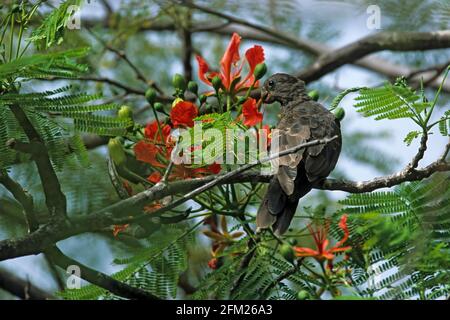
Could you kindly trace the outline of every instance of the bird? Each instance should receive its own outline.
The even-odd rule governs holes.
[[[326,178],[335,167],[340,154],[342,143],[340,124],[332,112],[319,103],[315,101],[307,94],[304,81],[294,76],[283,73],[276,73],[268,78],[261,88],[261,98],[264,103],[269,104],[277,101],[281,105],[279,122],[276,127],[279,138],[279,152],[313,140],[339,136],[327,144],[315,145],[300,150],[294,154],[287,155],[279,158],[278,169],[271,179],[268,188],[257,212],[256,225],[259,230],[271,228],[276,236],[281,236],[287,231],[296,211],[300,199],[310,192],[314,184]]]

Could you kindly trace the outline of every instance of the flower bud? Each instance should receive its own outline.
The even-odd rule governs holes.
[[[156,98],[157,95],[155,90],[152,88],[150,88],[146,91],[145,96],[146,100],[151,104],[153,104],[155,102]]]
[[[129,106],[125,105],[121,106],[118,112],[118,118],[121,119],[133,119],[133,114],[132,110]]]
[[[317,90],[313,90],[309,92],[308,91],[308,95],[312,100],[317,101],[319,100],[319,92]]]
[[[109,154],[113,160],[115,164],[119,166],[125,163],[126,159],[126,155],[124,150],[122,144],[118,138],[111,138],[108,143],[108,146]]]
[[[288,261],[291,262],[293,262],[295,257],[293,248],[292,247],[290,244],[285,243],[281,245],[279,251],[282,256]]]
[[[198,94],[198,84],[194,81],[189,81],[188,86],[188,90],[196,95]]]
[[[297,293],[297,299],[300,300],[307,300],[311,297],[310,296],[309,292],[305,290],[302,290]]]
[[[342,121],[344,119],[345,115],[345,110],[343,108],[339,107],[337,108],[333,111],[333,112],[335,116],[338,121]]]
[[[262,78],[266,73],[267,71],[267,67],[265,63],[260,63],[255,67],[254,74],[256,80],[258,80]]]
[[[177,73],[177,74],[174,75],[172,81],[173,86],[175,89],[180,91],[183,92],[186,90],[186,84],[185,80],[183,76]]]
[[[220,77],[219,76],[215,76],[212,80],[211,82],[214,89],[217,91],[222,87],[222,81]]]
[[[165,106],[161,103],[157,102],[154,105],[154,109],[158,112],[164,113],[165,112],[164,107]]]

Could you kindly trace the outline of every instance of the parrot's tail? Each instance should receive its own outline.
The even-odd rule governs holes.
[[[286,201],[284,207],[283,211],[276,215],[270,213],[267,201],[267,193],[257,213],[256,224],[259,229],[266,229],[272,227],[274,232],[277,236],[281,236],[283,234],[287,231],[292,220],[295,214],[298,204],[298,200],[294,202]]]
[[[272,227],[275,234],[280,236],[287,231],[296,211],[300,199],[312,189],[312,185],[308,180],[303,170],[299,170],[299,174],[296,183],[293,194],[289,196],[284,192],[279,183],[277,177],[273,178],[257,212],[256,223],[258,229],[266,229]]]

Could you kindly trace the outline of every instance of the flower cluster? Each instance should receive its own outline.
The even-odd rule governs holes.
[[[264,51],[261,46],[256,45],[245,52],[245,60],[241,61],[239,51],[241,38],[238,34],[234,33],[220,62],[220,72],[210,71],[210,67],[201,56],[197,56],[199,79],[206,84],[215,88],[214,94],[208,93],[204,95],[198,96],[199,103],[186,100],[184,94],[188,90],[197,95],[198,85],[191,81],[187,87],[182,76],[176,75],[173,82],[175,89],[175,99],[169,112],[164,112],[164,106],[160,106],[159,111],[169,117],[164,121],[159,121],[155,111],[155,120],[147,125],[143,132],[143,138],[134,145],[134,153],[137,160],[149,164],[151,168],[151,173],[147,178],[148,182],[155,183],[160,181],[164,174],[164,170],[170,162],[171,156],[177,141],[173,134],[176,129],[192,129],[200,116],[209,113],[199,111],[203,109],[208,109],[211,105],[207,98],[211,96],[215,97],[219,104],[224,104],[226,108],[221,107],[219,113],[224,110],[237,112],[236,121],[247,127],[253,127],[258,125],[265,130],[269,130],[268,126],[262,126],[263,114],[260,110],[261,103],[250,96],[251,90],[259,86],[259,79],[265,74]],[[210,165],[193,167],[181,164],[175,164],[168,177],[169,180],[193,178],[211,174],[218,174],[222,168],[219,164],[214,163]],[[149,92],[147,99],[155,110],[155,94]],[[247,74],[242,76],[245,63],[247,67]],[[215,120],[203,118],[202,122],[212,122]],[[246,94],[238,93],[247,90]]]
[[[328,238],[328,233],[331,221],[327,220],[324,225],[317,226],[317,224],[314,229],[311,224],[307,226],[310,233],[314,240],[316,248],[312,249],[307,247],[294,247],[294,250],[297,257],[313,257],[317,260],[321,262],[327,260],[330,262],[335,258],[335,254],[341,252],[349,251],[352,247],[343,245],[348,240],[349,236],[349,231],[347,225],[347,215],[343,215],[340,220],[338,227],[342,230],[344,234],[343,238],[330,248],[328,248],[330,242]]]
[[[228,228],[227,221],[225,216],[221,216],[220,220],[221,232],[215,222],[212,218],[206,219],[205,224],[208,224],[210,226],[210,230],[203,231],[203,234],[209,238],[213,241],[211,253],[212,257],[208,262],[208,266],[212,269],[218,269],[218,260],[221,255],[225,249],[234,243],[237,239],[241,237],[244,233],[240,231],[237,231],[230,233]]]

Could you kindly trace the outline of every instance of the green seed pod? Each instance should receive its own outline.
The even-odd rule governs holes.
[[[215,76],[212,80],[211,82],[214,89],[217,91],[222,87],[222,81],[219,76]]]
[[[161,103],[157,102],[154,105],[154,109],[158,112],[164,113],[165,112],[164,107],[165,106]]]
[[[114,162],[117,166],[123,165],[126,161],[126,155],[124,150],[122,144],[118,138],[111,138],[108,143],[108,147],[109,153]]]
[[[125,105],[121,106],[118,112],[118,118],[123,119],[133,119],[133,114],[132,110],[129,106]]]
[[[262,78],[266,73],[267,71],[267,67],[265,63],[260,63],[255,67],[254,74],[256,80],[258,80]]]
[[[297,293],[297,299],[300,300],[309,300],[310,296],[309,292],[305,290],[302,290]]]
[[[279,251],[282,256],[288,261],[291,262],[293,262],[295,257],[293,248],[292,247],[290,244],[285,243],[281,245]]]
[[[342,121],[344,119],[345,115],[345,110],[343,108],[339,107],[337,108],[333,111],[333,112],[335,116],[338,121]]]
[[[198,94],[198,84],[194,81],[189,81],[188,86],[188,90],[196,95]]]
[[[174,75],[172,81],[173,86],[175,89],[180,91],[183,92],[186,90],[186,84],[185,80],[183,76],[177,73],[177,74]]]
[[[319,92],[317,90],[313,90],[309,92],[308,91],[308,96],[311,97],[312,100],[317,101],[319,100]]]
[[[157,94],[155,90],[153,88],[149,88],[146,92],[145,95],[146,100],[151,104],[153,104],[155,102]]]

